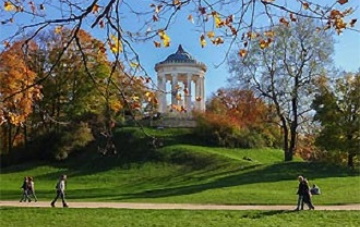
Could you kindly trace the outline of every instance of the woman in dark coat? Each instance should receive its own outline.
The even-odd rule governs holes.
[[[303,211],[303,204],[306,203],[310,210],[315,208],[312,203],[311,198],[312,195],[311,194],[309,185],[308,181],[304,178],[302,182],[300,182],[299,187],[299,193],[301,193],[302,197],[302,201],[301,208]]]

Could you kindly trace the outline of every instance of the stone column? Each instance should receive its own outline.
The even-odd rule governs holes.
[[[197,111],[201,110],[200,109],[200,101],[197,100],[199,99],[201,95],[199,94],[201,94],[200,91],[200,81],[198,75],[195,80],[195,105],[194,109]]]
[[[185,107],[189,113],[192,110],[191,107],[192,102],[191,97],[191,86],[192,78],[191,80],[192,75],[191,74],[187,74],[187,82],[186,80],[187,85],[187,89],[188,93],[185,95],[187,95],[186,98],[186,107]]]
[[[203,74],[200,78],[200,82],[201,80],[200,85],[201,89],[200,90],[201,97],[200,108],[201,111],[205,111],[205,91],[204,76]]]
[[[166,79],[165,75],[162,74],[158,76],[158,89],[157,93],[158,101],[158,111],[162,113],[166,112],[167,103],[166,102]]]
[[[177,89],[178,81],[177,74],[171,74],[172,79],[171,88],[171,104],[174,105],[178,105],[177,95],[178,93],[178,87]]]

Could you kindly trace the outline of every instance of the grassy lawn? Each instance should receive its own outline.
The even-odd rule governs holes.
[[[65,161],[49,163],[41,162],[15,165],[1,169],[0,178],[0,200],[19,200],[21,195],[20,187],[24,176],[34,176],[36,191],[39,200],[50,200],[55,196],[54,188],[59,175],[68,174],[67,195],[68,201],[97,201],[185,203],[240,204],[296,204],[297,176],[301,174],[305,176],[313,183],[319,185],[322,191],[322,195],[313,197],[314,205],[321,205],[360,203],[360,179],[359,172],[350,170],[346,168],[322,163],[309,163],[296,159],[292,162],[283,162],[283,152],[275,149],[230,149],[201,146],[191,142],[191,138],[186,130],[176,130],[172,129],[159,131],[146,128],[146,132],[162,136],[165,146],[156,151],[155,158],[124,164],[122,156],[103,156],[96,154],[84,152]],[[122,143],[126,144],[126,140],[134,141],[131,146],[122,149],[141,151],[140,147],[145,149],[145,145],[138,142],[137,138],[143,136],[142,132],[127,129],[128,133]],[[243,159],[247,156],[251,161]]]
[[[40,208],[0,208],[1,213],[0,226],[15,227],[25,224],[30,227],[43,226],[85,226],[89,227],[96,226],[119,226],[124,227],[135,226],[133,227],[166,226],[177,227],[186,226],[206,227],[213,226],[217,227],[224,226],[313,226],[360,226],[360,212],[356,211],[306,211],[302,212],[280,211],[196,211],[174,210],[137,210],[115,209],[62,209]]]
[[[337,204],[360,203],[360,179],[359,175],[348,170],[318,163],[294,162],[287,163],[262,161],[262,152],[274,158],[281,152],[272,150],[237,150],[221,151],[221,149],[214,149],[201,147],[197,149],[191,146],[177,146],[167,147],[166,161],[138,163],[120,167],[108,162],[114,161],[105,157],[82,163],[71,161],[58,164],[32,163],[2,169],[0,176],[0,196],[2,200],[19,200],[21,192],[20,187],[24,176],[35,176],[37,197],[41,200],[50,200],[54,195],[54,187],[58,176],[63,173],[69,174],[67,192],[69,200],[104,201],[163,202],[188,203],[246,204],[294,204],[296,200],[297,183],[296,178],[299,174],[303,174],[320,186],[323,194],[312,198],[315,204]],[[241,160],[244,155],[248,156],[251,152],[255,153],[249,157],[257,161],[252,162]]]

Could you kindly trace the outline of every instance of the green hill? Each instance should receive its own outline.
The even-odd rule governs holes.
[[[359,173],[346,168],[320,163],[310,163],[299,160],[292,162],[283,163],[283,152],[275,149],[229,149],[204,146],[202,141],[197,138],[187,129],[165,129],[159,130],[151,129],[123,128],[115,131],[115,142],[119,150],[118,154],[101,155],[90,150],[77,153],[65,161],[49,163],[41,162],[35,162],[1,168],[0,183],[1,200],[19,200],[21,193],[20,187],[24,176],[34,176],[37,196],[41,200],[50,200],[54,195],[54,187],[59,174],[68,174],[68,185],[67,190],[68,200],[108,201],[199,203],[234,204],[296,204],[297,176],[301,174],[320,186],[323,194],[314,198],[314,204],[335,204],[360,203],[360,196],[358,192],[360,184]],[[158,137],[156,141],[145,134]],[[158,145],[157,149],[152,148],[154,143]]]

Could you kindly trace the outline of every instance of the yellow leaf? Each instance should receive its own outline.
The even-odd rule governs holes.
[[[110,50],[114,53],[118,53],[123,51],[123,47],[121,42],[120,41],[116,36],[112,35],[110,37],[111,40],[109,42]]]
[[[343,4],[347,3],[349,1],[347,0],[338,0],[338,3],[342,5]]]
[[[170,46],[170,42],[171,40],[169,36],[168,36],[164,30],[159,30],[158,34],[163,43],[164,48],[165,47],[169,47]]]
[[[14,6],[11,2],[7,1],[5,2],[4,3],[4,7],[5,11],[15,11],[16,9],[15,4]]]
[[[135,68],[139,67],[139,63],[135,62],[130,62],[130,66],[134,68]]]
[[[202,48],[206,46],[206,42],[205,37],[204,35],[201,35],[200,39],[200,43]]]
[[[132,100],[135,101],[139,101],[140,98],[137,96],[132,96]]]
[[[263,49],[267,48],[269,45],[269,43],[265,40],[261,40],[260,43],[260,48]]]
[[[275,32],[271,30],[267,30],[269,31],[265,31],[264,35],[268,37],[274,37],[275,36]]]
[[[239,54],[240,57],[245,57],[247,53],[247,50],[243,49],[241,49],[238,54]]]
[[[215,32],[214,31],[210,31],[207,33],[207,37],[211,39],[211,38],[215,37]]]
[[[224,24],[224,23],[221,19],[218,13],[217,12],[213,12],[212,14],[213,16],[216,28],[222,27]]]
[[[59,26],[55,27],[55,31],[54,29],[55,34],[60,34],[62,31],[63,26]]]

